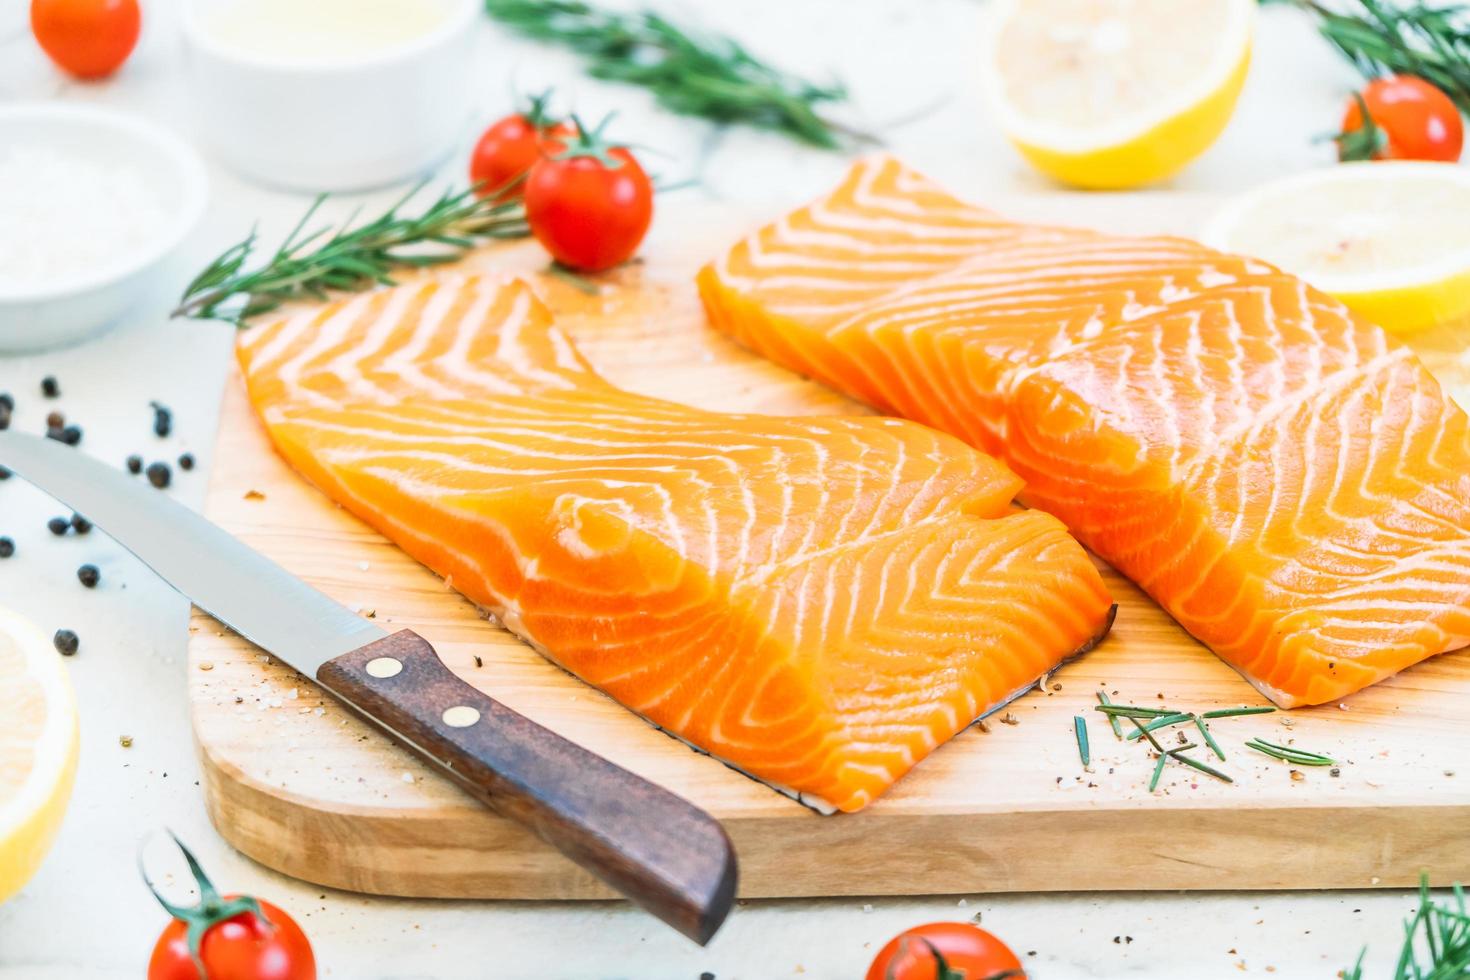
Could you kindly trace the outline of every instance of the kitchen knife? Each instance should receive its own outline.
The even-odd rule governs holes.
[[[736,888],[736,858],[724,830],[712,817],[677,796],[531,722],[462,681],[444,666],[428,642],[410,630],[389,633],[330,599],[165,494],[60,442],[6,430],[0,433],[0,464],[81,513],[209,614],[317,683],[503,816],[518,821],[619,892],[697,942],[706,943],[727,916]]]

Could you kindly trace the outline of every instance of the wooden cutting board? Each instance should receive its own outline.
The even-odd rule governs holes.
[[[290,570],[389,629],[411,627],[431,640],[454,672],[512,708],[695,802],[723,821],[740,854],[740,894],[751,897],[1050,890],[1332,888],[1408,885],[1426,868],[1440,882],[1470,876],[1470,653],[1439,657],[1335,706],[1218,721],[1214,730],[1225,752],[1229,785],[1176,765],[1149,794],[1150,758],[1136,742],[1119,742],[1092,706],[1100,688],[1118,701],[1199,709],[1262,703],[1253,690],[1122,578],[1107,573],[1120,609],[1111,638],[988,722],[958,735],[859,815],[820,816],[656,730],[532,652],[390,544],[292,475],[271,450],[235,379],[227,390],[207,514]],[[209,812],[222,835],[253,859],[293,876],[344,889],[409,896],[571,899],[608,897],[606,888],[524,830],[480,807],[275,660],[198,614],[190,643],[189,690]],[[743,231],[776,213],[682,206],[670,198],[643,266],[627,270],[602,295],[590,296],[560,280],[540,279],[537,285],[591,360],[611,379],[633,389],[709,408],[790,413],[862,412],[855,404],[736,348],[705,327],[690,280],[694,268]],[[1213,204],[1206,198],[1159,194],[1038,197],[992,203],[1017,216],[1133,232],[1190,232]],[[1460,329],[1447,329],[1417,344],[1447,382],[1470,384]],[[1332,769],[1297,769],[1242,748],[1252,735],[1328,754],[1341,763]],[[543,260],[534,244],[487,249],[469,262],[478,269],[534,272]],[[1083,770],[1072,731],[1078,713],[1089,721],[1093,762]]]

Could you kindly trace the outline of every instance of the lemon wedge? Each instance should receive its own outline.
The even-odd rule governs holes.
[[[1333,295],[1367,319],[1395,332],[1410,333],[1470,316],[1470,190],[1470,171],[1452,164],[1416,162],[1364,162],[1307,172],[1262,186],[1231,200],[1209,221],[1202,236],[1205,243],[1222,250],[1259,257]]]
[[[991,103],[1006,135],[1035,167],[1062,182],[1083,188],[1118,189],[1153,183],[1173,175],[1212,144],[1230,119],[1248,68],[1256,0],[997,0],[991,19],[984,66]]]
[[[71,793],[78,753],[78,722],[70,685],[57,651],[34,625],[12,612],[0,608],[0,903],[17,893],[36,871],[55,837]]]

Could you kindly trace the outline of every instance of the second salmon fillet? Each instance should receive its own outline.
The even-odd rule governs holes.
[[[713,324],[756,351],[887,411],[936,426],[1004,459],[1026,484],[1021,501],[1059,516],[1081,541],[1136,582],[1180,622],[1280,706],[1333,701],[1430,656],[1470,644],[1470,449],[1466,417],[1410,351],[1329,297],[1263,263],[1172,238],[1129,238],[1012,222],[959,200],[890,157],[860,162],[834,193],[759,230],[701,271],[698,285]]]
[[[293,467],[552,660],[665,729],[729,763],[819,806],[859,810],[939,745],[1107,631],[1112,601],[1092,561],[1055,518],[1011,506],[1020,483],[1004,465],[946,435],[913,423],[879,418],[790,418],[712,413],[620,390],[596,375],[526,285],[459,279],[397,287],[306,312],[245,334],[238,350],[249,394],[277,448]]]

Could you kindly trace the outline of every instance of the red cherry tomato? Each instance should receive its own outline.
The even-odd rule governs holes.
[[[200,956],[209,980],[315,980],[317,974],[313,951],[307,938],[291,917],[272,903],[260,901],[259,906],[265,917],[264,921],[252,911],[244,911],[209,927],[200,943]],[[148,967],[147,980],[202,980],[189,951],[186,922],[175,918],[165,927],[154,948]],[[240,896],[226,895],[224,901],[235,901]]]
[[[919,926],[905,931],[893,939],[880,950],[867,971],[866,980],[994,980],[1025,977],[1019,960],[1009,948],[991,933],[967,923],[940,922]]]
[[[592,272],[606,270],[631,258],[642,241],[652,220],[653,186],[645,172],[626,148],[606,145],[597,133],[583,133],[565,149],[534,164],[527,178],[525,196],[527,218],[531,231],[558,262],[574,269]]]
[[[45,53],[64,70],[78,78],[95,79],[110,75],[124,63],[136,45],[140,30],[141,16],[137,0],[31,0],[30,16],[32,31]]]
[[[575,130],[567,123],[536,118],[539,113],[519,113],[502,118],[490,126],[480,138],[472,152],[469,177],[481,196],[494,195],[498,202],[522,196],[524,185],[507,186],[527,173],[535,163],[544,156],[564,148],[564,141],[575,135]]]
[[[1456,106],[1444,92],[1430,83],[1414,76],[1391,76],[1372,80],[1347,105],[1338,142],[1340,158],[1345,160],[1386,159],[1454,162],[1460,158],[1463,140],[1463,123]],[[1364,127],[1362,107],[1366,109],[1372,123]]]

